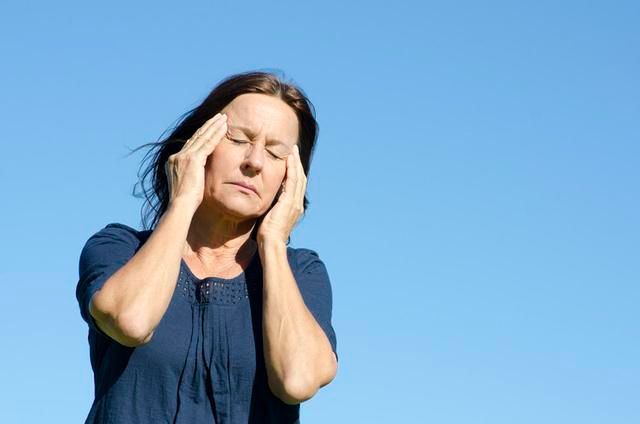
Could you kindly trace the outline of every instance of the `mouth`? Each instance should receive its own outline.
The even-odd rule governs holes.
[[[248,191],[251,191],[257,195],[258,195],[257,190],[252,185],[240,182],[232,182],[229,184],[237,185],[235,186],[241,187]]]

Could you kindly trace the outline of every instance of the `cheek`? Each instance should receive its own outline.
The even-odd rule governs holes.
[[[225,161],[219,157],[215,157],[215,155],[210,155],[207,159],[204,167],[205,177],[205,186],[212,188],[216,185],[220,183],[220,180],[224,180],[224,177],[226,172],[225,165]]]
[[[219,169],[219,165],[213,157],[214,156],[209,156],[206,162],[204,167],[205,171],[205,174],[207,178],[213,177],[216,173],[216,169],[217,171]]]
[[[237,153],[227,148],[227,146],[220,143],[216,148],[213,153],[208,156],[205,166],[208,172],[215,170],[216,175],[225,173],[237,163],[241,159],[237,157]]]
[[[285,180],[286,169],[287,168],[283,167],[276,172],[276,176],[274,177],[276,188],[279,189],[282,184],[283,184]]]
[[[282,182],[283,184],[285,174],[284,171],[279,170],[276,170],[265,179],[265,189],[268,190],[269,196],[272,200],[276,198],[281,188]]]

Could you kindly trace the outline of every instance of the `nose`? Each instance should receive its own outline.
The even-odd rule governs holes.
[[[243,163],[243,168],[252,170],[256,173],[258,173],[262,170],[264,163],[265,155],[264,148],[257,143],[248,143],[248,148],[245,154],[245,157]]]

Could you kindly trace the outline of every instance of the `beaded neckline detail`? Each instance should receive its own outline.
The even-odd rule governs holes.
[[[246,281],[246,276],[251,273],[254,263],[257,259],[258,254],[256,253],[247,267],[242,273],[230,279],[215,277],[208,277],[200,279],[194,275],[187,265],[185,261],[181,259],[179,276],[176,289],[185,299],[191,303],[202,304],[208,304],[210,303],[223,305],[236,304],[248,298],[248,291]]]

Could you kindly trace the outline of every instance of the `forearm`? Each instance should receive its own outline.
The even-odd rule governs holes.
[[[287,403],[298,403],[311,397],[321,387],[328,383],[335,374],[335,363],[332,349],[327,337],[305,304],[288,262],[286,245],[280,241],[261,241],[258,246],[263,268],[263,331],[265,362],[270,386],[273,392]]]
[[[92,301],[92,314],[111,337],[127,340],[134,340],[140,343],[148,341],[167,309],[174,291],[185,241],[193,213],[189,208],[173,203],[160,219],[157,226],[140,250],[122,267],[108,279]]]

